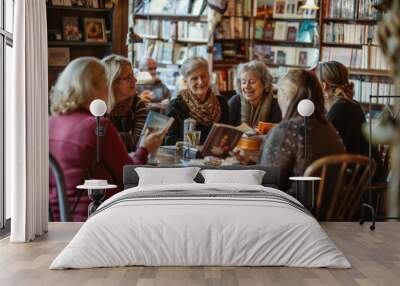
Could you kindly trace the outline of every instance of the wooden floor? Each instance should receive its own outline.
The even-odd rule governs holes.
[[[134,267],[91,269],[85,270],[48,270],[49,264],[68,242],[80,227],[81,223],[51,223],[48,234],[30,244],[10,244],[7,237],[0,241],[0,286],[33,285],[132,285],[143,286],[164,285],[168,286],[189,285],[253,285],[257,286],[266,285],[380,285],[400,285],[400,222],[377,223],[377,229],[373,232],[369,230],[368,225],[360,226],[356,223],[327,223],[323,224],[324,229],[352,263],[353,268],[348,270],[328,269],[311,269],[280,267]]]

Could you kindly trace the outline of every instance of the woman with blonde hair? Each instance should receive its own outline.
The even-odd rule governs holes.
[[[101,124],[105,127],[106,133],[101,139],[101,164],[96,164],[96,118],[92,116],[89,110],[90,103],[95,99],[108,100],[108,89],[105,69],[103,65],[98,59],[91,57],[84,57],[72,60],[60,75],[51,91],[51,116],[49,120],[49,151],[55,158],[63,171],[69,204],[76,207],[72,210],[72,221],[84,221],[87,216],[89,201],[87,195],[80,196],[76,190],[76,186],[82,184],[84,180],[90,178],[107,180],[110,184],[117,184],[121,190],[123,185],[122,178],[123,166],[127,164],[146,164],[148,153],[154,151],[162,141],[163,134],[155,134],[145,140],[143,147],[138,148],[134,156],[130,157],[117,131],[110,121],[105,118],[101,118]],[[55,189],[55,181],[50,179],[50,200],[54,221],[59,219],[58,212],[57,195]],[[116,191],[107,192],[107,196],[113,195]]]
[[[102,61],[105,66],[107,76],[107,80],[109,88],[109,96],[107,104],[108,108],[108,112],[107,117],[114,125],[118,130],[121,137],[129,152],[136,150],[136,149],[148,112],[143,101],[137,96],[136,85],[137,81],[133,73],[131,62],[126,58],[122,56],[113,54],[102,59]]]
[[[170,102],[166,112],[167,115],[175,119],[174,123],[171,127],[166,137],[167,144],[174,144],[178,141],[183,140],[183,134],[184,120],[190,117],[196,121],[196,130],[201,132],[200,144],[204,142],[210,131],[213,123],[229,123],[229,112],[227,104],[224,98],[215,94],[211,88],[208,62],[203,57],[193,57],[185,60],[182,65],[180,71],[187,88],[179,91],[176,98]]]
[[[283,120],[274,128],[270,132],[265,141],[260,159],[260,164],[273,167],[279,170],[282,185],[280,187],[292,195],[295,195],[295,190],[289,183],[289,177],[294,176],[302,176],[307,166],[314,161],[325,156],[341,153],[345,153],[345,149],[341,140],[334,127],[327,120],[325,116],[324,103],[322,89],[318,80],[310,71],[302,70],[291,70],[283,77],[278,82],[278,102],[282,112]],[[297,104],[304,99],[309,99],[314,103],[315,109],[313,114],[309,119],[308,130],[308,144],[309,156],[305,159],[304,132],[304,119],[297,113]]]

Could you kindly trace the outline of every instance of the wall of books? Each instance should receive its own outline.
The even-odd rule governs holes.
[[[373,8],[374,0],[334,0],[314,1],[320,6],[320,10],[306,10],[301,8],[306,0],[229,0],[227,9],[213,36],[213,52],[211,58],[207,53],[208,32],[205,5],[206,0],[153,0],[141,2],[136,11],[135,22],[135,31],[144,39],[143,44],[135,44],[135,58],[140,60],[150,55],[160,63],[160,76],[172,90],[176,89],[179,66],[186,57],[196,55],[208,57],[212,64],[217,87],[221,93],[234,93],[234,81],[237,65],[252,59],[263,59],[267,64],[276,80],[292,68],[310,68],[320,61],[335,60],[340,61],[348,67],[355,83],[357,99],[366,103],[370,94],[390,94],[394,92],[388,70],[388,66],[379,48],[376,35],[378,22],[383,16]]]
[[[134,46],[135,62],[137,67],[140,60],[150,56],[157,61],[159,67],[157,71],[161,80],[164,82],[173,93],[177,88],[178,83],[179,67],[187,57],[196,56],[208,57],[207,51],[208,29],[203,0],[197,0],[193,1],[189,0],[154,0],[150,1],[142,1],[136,8],[135,22],[134,31],[143,39],[143,43],[135,44]],[[131,14],[129,26],[133,25],[133,18]]]
[[[214,69],[217,75],[219,89],[223,92],[232,90],[237,64],[254,59],[262,59],[268,64],[275,79],[281,77],[290,68],[306,68],[315,65],[319,59],[319,41],[318,37],[319,23],[318,15],[315,11],[299,9],[306,1],[294,0],[259,0],[237,1],[233,0],[228,2],[228,9],[214,36],[215,41],[214,52]]]
[[[335,60],[340,61],[348,67],[355,83],[356,99],[362,102],[369,102],[369,95],[394,95],[394,89],[388,69],[388,65],[381,52],[377,38],[377,29],[379,20],[383,17],[382,13],[372,7],[378,1],[374,0],[324,0],[322,8],[321,45],[321,61]],[[373,103],[386,104],[391,102],[386,99],[375,98]]]

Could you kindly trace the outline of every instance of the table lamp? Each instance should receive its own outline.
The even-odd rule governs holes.
[[[314,182],[321,180],[319,177],[290,177],[289,179],[296,183],[296,198],[305,206],[310,210],[314,209],[315,194],[314,193]],[[314,103],[308,99],[304,99],[299,102],[297,109],[298,113],[304,118],[304,161],[306,165],[309,161],[309,157],[308,134],[308,118],[314,113],[315,109]]]
[[[305,162],[308,162],[309,157],[308,136],[308,119],[314,112],[315,108],[314,104],[311,100],[307,99],[302,99],[299,103],[297,107],[297,110],[299,114],[303,117],[304,117],[304,150],[304,154]]]
[[[100,163],[100,137],[104,136],[105,134],[105,130],[104,126],[101,125],[100,118],[106,113],[107,109],[106,103],[102,100],[98,99],[91,101],[90,107],[90,111],[92,115],[96,117],[96,130],[95,130],[97,142],[96,149],[96,164]]]

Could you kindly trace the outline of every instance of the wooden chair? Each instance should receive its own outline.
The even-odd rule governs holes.
[[[323,220],[330,221],[334,220],[345,221],[350,221],[354,219],[355,215],[361,204],[361,197],[368,188],[369,176],[374,174],[375,170],[375,162],[369,160],[366,156],[351,154],[340,154],[324,157],[317,160],[308,166],[304,174],[306,176],[317,176],[321,177],[316,198],[316,206],[315,213],[318,220]]]
[[[384,204],[385,194],[387,190],[388,186],[388,182],[387,180],[389,175],[390,167],[390,146],[380,145],[378,149],[380,154],[381,159],[381,163],[380,167],[382,168],[382,174],[379,182],[374,183],[373,182],[369,188],[371,190],[371,194],[375,200],[375,211],[377,215],[384,216]]]
[[[57,198],[58,202],[60,218],[61,222],[71,221],[71,215],[70,208],[67,197],[65,184],[63,172],[60,166],[55,158],[52,154],[49,154],[49,166],[55,181],[56,185]],[[51,206],[49,201],[49,221],[53,221]]]

